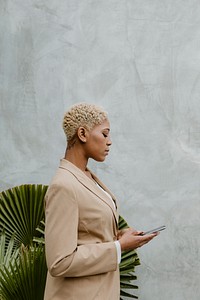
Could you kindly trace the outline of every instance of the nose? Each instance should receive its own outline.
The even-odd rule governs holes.
[[[110,136],[108,138],[107,145],[110,146],[112,145],[112,142]]]

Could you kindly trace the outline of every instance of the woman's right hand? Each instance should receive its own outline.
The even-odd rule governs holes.
[[[123,251],[132,250],[142,246],[150,241],[159,234],[157,233],[150,234],[144,235],[141,234],[144,232],[140,231],[137,231],[131,228],[129,228],[120,236],[119,240],[121,247],[121,251]]]

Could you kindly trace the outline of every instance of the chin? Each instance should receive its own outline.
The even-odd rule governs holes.
[[[101,162],[105,161],[105,157],[101,158],[94,158],[94,160],[98,161],[96,162]]]

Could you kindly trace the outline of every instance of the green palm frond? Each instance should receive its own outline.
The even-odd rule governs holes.
[[[35,237],[34,236],[33,241],[38,243],[39,244],[43,244],[43,245],[45,244],[45,240],[44,236],[45,232],[45,224],[44,220],[42,220],[36,229],[39,233],[40,231],[41,236],[39,237]]]
[[[19,251],[19,249],[16,249],[14,238],[14,236],[12,236],[8,242],[7,244],[6,239],[6,235],[4,231],[3,230],[0,236],[0,268],[3,266],[9,267],[10,262],[11,264],[17,259]]]
[[[43,199],[47,189],[47,186],[39,185],[25,185],[17,186],[11,189],[1,192],[0,197],[0,228],[2,232],[3,228],[6,232],[6,235],[10,237],[14,234],[16,239],[19,244],[30,245],[33,243],[33,236],[39,236],[39,234],[36,230],[36,228],[44,217],[44,203]]]
[[[0,236],[0,269],[4,269],[5,266],[10,273],[10,265],[12,265],[13,266],[16,262],[18,258],[19,250],[18,248],[17,250],[15,243],[13,235],[10,240],[7,242],[6,234],[3,230]],[[6,300],[3,296],[2,291],[2,287],[0,282],[0,300]]]
[[[8,266],[3,266],[0,270],[0,283],[2,298],[6,300],[42,300],[44,295],[44,290],[46,279],[47,270],[44,249],[44,247],[40,246],[35,246],[28,248],[22,246],[20,249],[20,253],[18,259],[13,263]]]
[[[140,261],[136,251],[135,250],[132,250],[128,251],[122,252],[122,256],[120,266],[120,297],[126,297],[138,299],[138,297],[128,292],[125,292],[124,289],[132,290],[133,289],[138,289],[138,286],[133,284],[132,283],[133,280],[137,280],[137,276],[134,274],[136,266],[140,265]],[[119,230],[120,230],[124,229],[129,227],[126,221],[120,216],[119,217]],[[119,298],[122,299],[124,298]]]
[[[44,197],[48,186],[36,185],[21,185],[0,193],[0,266],[0,300],[36,300],[43,299],[44,290],[47,271],[44,249],[44,245],[40,245],[34,246],[33,238],[35,235],[38,239],[42,234],[36,229],[42,219],[44,219]]]

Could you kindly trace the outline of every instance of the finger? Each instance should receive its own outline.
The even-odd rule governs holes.
[[[143,231],[138,231],[134,229],[131,230],[131,231],[133,235],[141,235],[139,234]]]
[[[138,233],[138,235],[143,235],[144,231],[137,231]]]

